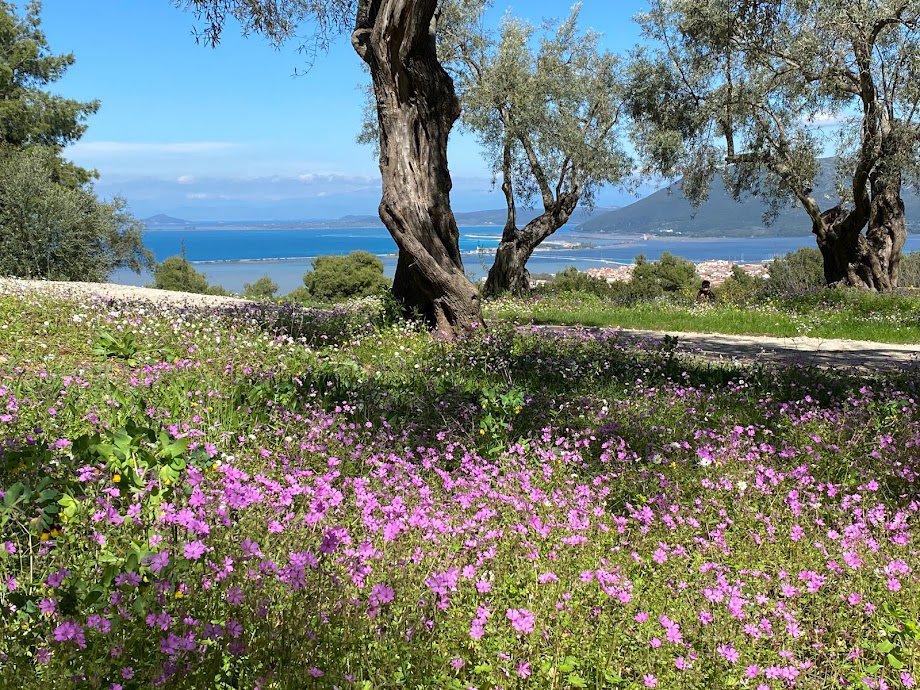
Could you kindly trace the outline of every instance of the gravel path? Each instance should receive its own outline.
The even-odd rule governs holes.
[[[66,282],[52,281],[36,281],[0,278],[0,294],[10,291],[18,292],[31,290],[54,296],[74,298],[97,296],[129,301],[139,301],[186,306],[215,307],[246,304],[247,300],[232,297],[186,293],[108,283]]]
[[[531,330],[548,334],[614,332],[630,340],[661,340],[666,336],[677,337],[679,351],[721,362],[791,363],[836,368],[887,369],[911,369],[920,366],[920,345],[900,345],[851,340],[823,339],[805,337],[783,338],[764,336],[744,336],[682,332],[666,332],[556,326],[534,326]],[[33,290],[64,297],[78,298],[96,295],[118,299],[192,306],[216,307],[247,304],[246,299],[166,291],[107,283],[57,282],[0,279],[0,293]]]

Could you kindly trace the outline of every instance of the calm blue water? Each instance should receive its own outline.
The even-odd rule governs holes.
[[[336,229],[274,229],[251,227],[199,227],[194,229],[148,229],[144,235],[144,242],[154,253],[158,261],[179,253],[184,245],[187,258],[213,282],[233,291],[241,291],[244,285],[268,273],[279,285],[281,292],[288,292],[302,284],[302,275],[310,269],[310,260],[319,255],[342,254],[361,249],[380,256],[388,275],[392,275],[396,265],[396,246],[384,228]],[[555,273],[569,266],[583,268],[630,263],[640,253],[653,260],[666,251],[697,261],[720,259],[751,263],[767,260],[805,246],[814,246],[813,237],[712,239],[659,238],[649,239],[586,235],[564,228],[558,232],[537,251],[528,264],[531,273]],[[476,281],[487,272],[502,230],[495,226],[461,227],[461,248],[467,273]],[[138,285],[150,283],[152,277],[119,270],[112,278],[115,282]],[[906,251],[920,251],[920,235],[908,237]]]

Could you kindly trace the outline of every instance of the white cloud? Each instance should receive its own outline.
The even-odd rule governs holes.
[[[843,124],[847,118],[837,113],[817,112],[814,117],[808,120],[808,124],[821,128],[834,127]]]
[[[177,178],[177,182],[180,184],[185,185],[195,184],[197,178],[193,176],[189,175],[184,175]]]

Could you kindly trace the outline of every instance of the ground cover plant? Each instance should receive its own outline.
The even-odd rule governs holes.
[[[873,376],[790,368],[729,370],[685,359],[665,343],[624,344],[616,335],[577,333],[552,337],[498,327],[452,344],[386,318],[386,308],[374,301],[328,313],[241,306],[219,311],[92,300],[73,302],[21,292],[0,295],[0,687],[33,688],[691,688],[910,688],[920,673],[920,574],[917,489],[920,467],[920,380],[916,370]]]

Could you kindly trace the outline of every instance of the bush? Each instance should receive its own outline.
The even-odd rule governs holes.
[[[641,254],[636,260],[636,266],[631,283],[634,292],[639,296],[652,298],[665,294],[689,294],[696,290],[698,279],[695,266],[691,261],[665,252],[657,262],[648,262]]]
[[[716,289],[717,298],[722,301],[734,304],[744,305],[759,302],[768,282],[762,278],[750,275],[737,266],[733,266],[732,276]]]
[[[304,276],[303,281],[312,299],[324,302],[335,302],[357,297],[364,297],[383,294],[390,288],[389,282],[384,276],[382,263],[376,256],[364,251],[357,251],[345,256],[319,256],[312,261],[313,270]]]
[[[778,294],[798,294],[820,288],[825,286],[822,255],[817,248],[802,248],[796,251],[774,260],[770,266],[770,277],[768,281],[771,291]]]
[[[248,299],[256,301],[272,301],[279,288],[277,284],[267,274],[252,283],[248,283],[244,284],[243,296]]]
[[[152,287],[163,290],[176,291],[198,294],[225,295],[229,294],[222,287],[208,284],[206,276],[196,270],[186,258],[183,250],[183,254],[168,258],[154,267],[154,283]]]
[[[123,202],[103,203],[96,197],[91,184],[61,184],[61,162],[52,148],[34,148],[24,151],[8,149],[0,151],[0,192],[3,202],[0,206],[0,275],[35,279],[105,281],[115,268],[127,267],[137,272],[152,261],[151,255],[143,248],[140,223],[125,211]]]
[[[560,294],[586,293],[608,298],[612,293],[612,286],[605,280],[594,277],[573,267],[569,267],[556,274],[555,278],[546,287],[548,292]]]

